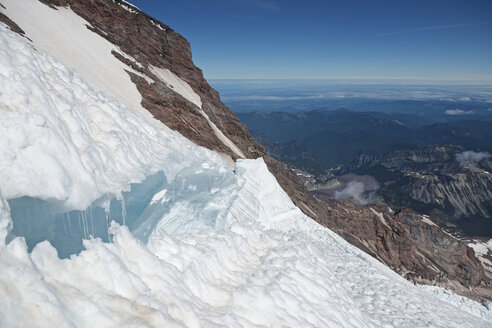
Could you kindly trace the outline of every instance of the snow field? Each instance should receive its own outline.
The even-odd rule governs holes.
[[[116,51],[125,57],[129,57],[113,44],[87,28],[91,24],[76,14],[69,8],[59,7],[55,10],[37,0],[3,0],[2,4],[7,8],[2,10],[5,14],[19,25],[33,42],[36,48],[53,56],[61,63],[76,70],[92,87],[105,93],[110,97],[137,111],[152,116],[141,105],[142,97],[126,71],[129,71],[145,78],[148,82],[149,79],[117,59],[111,52]],[[125,9],[131,10],[132,5],[128,5]]]

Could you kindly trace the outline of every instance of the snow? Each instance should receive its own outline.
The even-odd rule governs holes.
[[[483,319],[487,321],[492,322],[492,304],[489,302],[487,302],[486,306],[481,306],[477,307],[477,303],[465,297],[460,296],[453,293],[453,292],[436,286],[422,285],[420,288],[429,292],[433,294],[442,300],[448,303],[463,309],[467,312]]]
[[[132,4],[124,0],[121,0],[120,4],[119,2],[118,4],[123,8],[131,13],[135,14],[139,12],[140,10],[139,8]],[[115,1],[113,0],[113,2],[117,2]]]
[[[160,25],[161,24],[154,22],[156,21],[151,20],[150,21],[152,24],[153,25],[159,28],[160,30],[165,31],[167,30]]]
[[[422,221],[427,224],[432,226],[436,226],[437,228],[437,226],[432,220],[431,221],[427,215],[423,215],[422,217]]]
[[[0,326],[5,327],[292,327],[490,327],[480,305],[471,301],[464,306],[454,294],[449,294],[449,303],[411,284],[376,260],[346,242],[302,213],[283,191],[262,160],[238,160],[234,172],[228,168],[228,163],[215,153],[197,146],[153,119],[109,98],[86,83],[82,77],[50,56],[36,50],[24,39],[0,24],[0,235]],[[18,215],[14,198],[25,196],[42,199],[50,205],[63,205],[60,210],[110,207],[105,198],[116,194],[126,210],[131,228],[111,222],[112,243],[104,243],[100,238],[84,239],[85,251],[60,260],[56,249],[47,241],[38,242],[30,254],[24,238],[13,235],[12,218]],[[27,216],[33,224],[47,220],[42,212],[30,211]],[[138,203],[142,213],[132,219],[131,205]],[[130,194],[122,193],[133,182],[143,182],[133,186]]]
[[[245,158],[246,157],[242,151],[227,137],[226,137],[220,129],[216,126],[214,122],[211,121],[209,117],[204,111],[200,109],[199,111],[201,115],[205,118],[209,125],[212,129],[217,138],[232,151],[238,156],[241,158]]]
[[[76,14],[69,8],[58,7],[56,11],[36,0],[2,0],[2,4],[7,8],[2,10],[7,16],[18,24],[25,32],[27,37],[32,40],[36,48],[53,56],[59,61],[67,66],[74,68],[92,87],[105,93],[110,97],[118,100],[130,108],[149,114],[141,105],[142,97],[126,71],[142,76],[139,72],[135,71],[120,61],[110,53],[114,50],[122,54],[122,51],[101,36],[89,30],[86,26],[91,26],[88,22]]]
[[[145,67],[140,63],[136,60],[136,59],[129,55],[125,53],[120,49],[118,48],[117,52],[125,58],[129,60],[139,67],[139,68],[143,69]],[[142,74],[140,76],[146,79],[149,83],[153,83],[156,82],[148,77],[149,76],[144,75],[139,72],[136,73]]]
[[[167,190],[165,189],[157,193],[153,196],[150,203],[151,205],[156,203],[158,202],[162,203],[166,201],[167,200],[166,198]]]
[[[194,104],[201,109],[202,105],[201,97],[196,93],[188,83],[180,78],[175,74],[168,69],[166,69],[149,65],[149,70],[155,75],[164,83],[174,91],[182,96],[189,101]]]
[[[381,213],[377,211],[372,208],[369,209],[374,213],[372,214],[375,214],[377,216],[381,223],[390,229],[392,228],[387,224],[387,223],[384,217],[383,213]]]
[[[488,254],[489,250],[492,250],[492,239],[491,239],[486,242],[484,242],[476,240],[474,242],[468,243],[468,246],[472,248],[477,256],[483,256]]]

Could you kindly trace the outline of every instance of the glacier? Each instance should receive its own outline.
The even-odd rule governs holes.
[[[261,159],[252,160],[240,159],[232,169],[227,161],[214,152],[197,146],[151,117],[116,101],[88,84],[80,75],[0,24],[0,203],[0,326],[5,327],[405,327],[491,327],[486,314],[478,303],[468,302],[466,313],[449,293],[445,303],[435,291],[430,292],[413,285],[380,263],[302,213],[282,190]]]

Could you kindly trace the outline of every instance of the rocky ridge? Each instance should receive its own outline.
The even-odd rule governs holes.
[[[363,154],[346,169],[346,171],[358,171],[377,166],[381,166],[402,176],[406,180],[403,187],[398,187],[414,200],[440,208],[452,219],[457,219],[461,217],[478,216],[488,218],[492,216],[490,205],[492,201],[492,174],[490,170],[490,160],[485,158],[478,162],[470,161],[458,161],[459,155],[465,153],[462,147],[450,145],[442,146],[421,146],[411,149],[395,151],[383,156],[372,156]],[[390,189],[392,184],[398,184],[388,180],[387,184]]]

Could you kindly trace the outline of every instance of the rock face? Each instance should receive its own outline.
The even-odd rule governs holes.
[[[395,213],[386,206],[369,205],[364,207],[358,207],[349,202],[342,203],[336,202],[330,202],[331,207],[327,213],[334,222],[333,229],[344,238],[386,264],[402,276],[416,283],[431,284],[436,284],[450,288],[461,294],[474,299],[492,299],[492,290],[483,282],[487,281],[482,265],[477,259],[472,249],[468,247],[458,239],[446,233],[427,216],[419,214],[407,208]]]
[[[387,181],[387,189],[408,194],[413,200],[439,208],[450,220],[475,216],[490,218],[492,214],[491,210],[492,198],[492,175],[490,171],[491,161],[487,158],[476,161],[459,160],[465,152],[463,148],[456,146],[421,146],[414,149],[395,151],[383,156],[374,156],[362,155],[346,170],[351,171],[366,170],[372,167],[381,166],[400,176],[396,181]]]
[[[464,172],[449,173],[441,175],[429,175],[423,177],[411,185],[410,196],[414,199],[427,203],[434,203],[443,206],[448,202],[455,210],[456,216],[480,215],[490,219],[491,214],[485,205],[492,200],[492,174],[485,171],[471,167]]]
[[[451,288],[461,294],[477,299],[492,299],[485,285],[488,281],[480,264],[471,250],[458,240],[448,236],[438,227],[424,223],[418,214],[406,210],[394,215],[381,208],[357,208],[348,203],[330,204],[311,196],[293,171],[283,164],[267,156],[264,147],[253,140],[246,128],[238,119],[220,100],[218,93],[208,85],[200,69],[193,64],[190,44],[168,26],[121,0],[42,0],[43,3],[53,8],[68,6],[91,25],[86,27],[120,48],[127,56],[114,52],[115,57],[128,66],[128,73],[142,95],[142,106],[156,118],[197,144],[214,150],[231,159],[264,157],[269,169],[297,206],[310,217],[338,233],[351,243],[368,252],[404,276],[415,281],[436,284]],[[168,70],[187,83],[201,99],[201,107],[174,90],[177,86],[162,82],[157,73],[157,69]],[[0,20],[22,35],[22,29],[2,13]],[[150,84],[142,75],[155,81]],[[229,139],[231,144],[224,141]]]
[[[397,150],[383,156],[373,156],[365,154],[361,154],[346,170],[355,170],[361,167],[368,166],[383,165],[387,167],[396,167],[400,168],[404,171],[411,171],[418,168],[432,172],[435,168],[423,164],[436,163],[434,164],[452,162],[457,154],[464,151],[462,147],[450,145],[444,146],[431,146],[417,146],[413,149]]]

